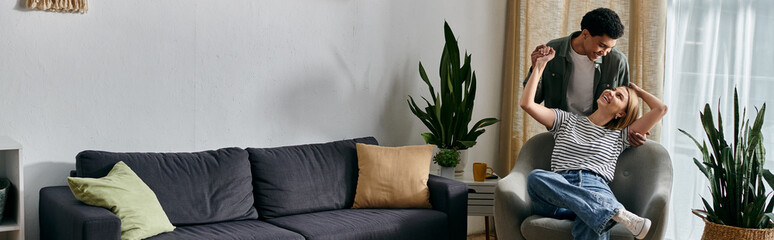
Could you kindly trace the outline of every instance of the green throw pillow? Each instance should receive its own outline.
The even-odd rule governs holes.
[[[67,180],[70,188],[76,198],[86,204],[105,208],[116,214],[121,219],[121,240],[130,240],[147,238],[165,232],[173,231],[175,227],[170,223],[155,194],[123,161],[115,164],[111,171],[103,178],[86,178],[68,177]]]

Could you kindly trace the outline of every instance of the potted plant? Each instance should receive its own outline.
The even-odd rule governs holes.
[[[702,239],[706,240],[723,239],[774,239],[774,215],[772,211],[774,207],[774,202],[770,196],[772,191],[767,191],[764,182],[770,187],[774,186],[774,175],[768,170],[762,167],[765,160],[765,151],[763,143],[763,135],[761,131],[766,107],[765,102],[758,112],[754,121],[751,126],[749,120],[745,120],[746,108],[743,112],[741,122],[739,118],[738,96],[735,88],[734,99],[734,119],[733,142],[727,142],[724,135],[722,118],[719,110],[717,118],[718,123],[716,128],[709,104],[705,105],[704,112],[699,115],[706,134],[709,146],[704,141],[700,144],[694,137],[681,129],[679,130],[692,139],[702,153],[702,161],[694,158],[695,164],[709,181],[712,198],[712,204],[703,197],[704,210],[693,210],[694,213],[705,221],[705,227]]]
[[[444,25],[445,43],[441,58],[439,71],[440,79],[440,92],[436,92],[427,75],[420,60],[419,65],[420,77],[428,87],[432,101],[428,101],[425,97],[422,97],[427,106],[421,109],[410,95],[407,103],[413,114],[415,114],[430,131],[421,134],[426,143],[435,145],[440,149],[455,149],[460,151],[461,161],[455,172],[460,176],[464,168],[467,156],[467,149],[474,146],[478,137],[485,132],[483,128],[499,121],[495,118],[486,118],[478,121],[469,128],[471,121],[476,91],[476,76],[470,65],[471,55],[465,52],[464,63],[460,64],[460,52],[457,42],[449,25],[445,21]]]
[[[453,149],[440,149],[438,153],[433,157],[433,161],[441,167],[441,176],[446,178],[453,179],[455,172],[455,166],[459,163],[460,159],[460,155],[457,150],[452,148]]]

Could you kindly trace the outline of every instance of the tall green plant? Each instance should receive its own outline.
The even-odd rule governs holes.
[[[420,60],[419,69],[420,76],[428,87],[431,94],[432,103],[422,96],[427,106],[422,110],[410,95],[407,101],[412,112],[420,119],[430,132],[421,134],[427,143],[436,145],[440,148],[453,149],[466,149],[475,145],[477,137],[486,131],[482,128],[500,121],[495,118],[485,118],[475,123],[469,131],[468,126],[471,121],[474,101],[476,92],[476,76],[470,65],[471,55],[465,53],[464,64],[460,66],[460,56],[457,42],[449,25],[445,21],[444,25],[445,41],[439,69],[440,79],[440,93],[436,93],[433,86],[430,82]]]
[[[702,196],[705,211],[693,210],[705,214],[708,221],[720,224],[745,228],[772,228],[774,203],[765,189],[764,180],[770,187],[774,186],[774,176],[769,170],[762,168],[765,160],[765,149],[763,143],[763,135],[761,131],[766,107],[765,102],[758,112],[752,125],[746,119],[746,109],[743,110],[742,118],[743,122],[739,122],[739,110],[737,93],[735,88],[734,95],[734,128],[733,143],[728,144],[724,135],[722,118],[719,110],[717,118],[718,123],[716,128],[713,120],[713,116],[709,104],[705,105],[704,112],[699,115],[711,148],[703,141],[701,145],[695,138],[682,129],[679,130],[692,139],[701,152],[703,160],[693,159],[696,165],[709,181],[712,198],[712,205]]]

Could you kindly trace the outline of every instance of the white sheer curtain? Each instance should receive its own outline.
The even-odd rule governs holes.
[[[737,86],[740,99],[740,107],[747,106],[747,117],[757,114],[756,108],[767,102],[769,106],[764,124],[765,148],[774,153],[774,119],[772,114],[774,102],[774,0],[668,0],[664,96],[664,101],[669,107],[669,112],[663,120],[662,143],[670,152],[674,169],[674,178],[669,225],[666,238],[675,240],[700,239],[704,224],[700,219],[689,212],[694,208],[702,208],[701,197],[710,198],[707,181],[692,162],[694,157],[700,158],[700,153],[689,138],[677,131],[683,129],[699,139],[706,139],[699,120],[699,112],[707,102],[716,114],[719,102],[726,129],[732,130],[733,92]],[[770,153],[765,167],[773,170],[774,163]]]

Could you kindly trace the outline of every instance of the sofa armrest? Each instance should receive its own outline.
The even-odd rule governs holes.
[[[468,202],[467,184],[462,182],[433,175],[430,175],[427,183],[430,193],[430,202],[434,209],[446,213],[448,217],[448,223],[449,239],[457,239],[462,240],[466,239],[467,231],[467,200]]]
[[[57,186],[53,187],[45,187],[40,190],[39,211],[39,215],[41,239],[45,240],[54,239],[103,240],[116,240],[120,239],[121,233],[121,223],[119,218],[115,214],[104,208],[87,205],[76,199],[70,190],[68,186]]]

